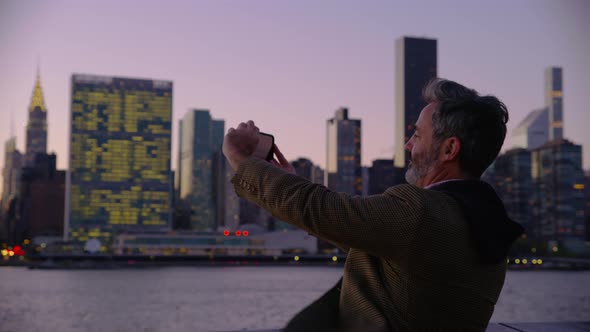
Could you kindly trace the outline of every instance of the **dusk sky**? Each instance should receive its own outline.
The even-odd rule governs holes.
[[[48,150],[57,153],[59,169],[66,169],[70,119],[70,80],[72,73],[79,73],[168,80],[173,81],[173,149],[172,166],[176,169],[178,120],[191,108],[209,109],[214,118],[226,120],[226,129],[252,118],[263,131],[274,134],[277,143],[289,160],[304,156],[323,167],[326,159],[326,122],[340,106],[348,107],[350,116],[362,119],[362,164],[369,165],[376,158],[392,158],[394,143],[394,41],[401,36],[427,37],[438,39],[438,76],[454,80],[485,94],[494,94],[508,105],[510,118],[504,150],[511,147],[511,131],[531,110],[544,106],[544,69],[550,66],[562,66],[564,75],[564,137],[584,146],[584,169],[590,168],[590,111],[587,98],[590,91],[590,1],[450,1],[260,1],[0,1],[0,168],[4,162],[4,143],[10,136],[10,118],[12,112],[19,149],[24,149],[27,115],[38,61],[48,113]]]

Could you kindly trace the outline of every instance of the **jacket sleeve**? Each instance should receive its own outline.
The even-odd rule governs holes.
[[[236,193],[241,197],[248,199],[271,213],[274,217],[303,229],[313,235],[344,246],[362,250],[377,256],[396,256],[404,254],[415,236],[423,211],[420,195],[411,193],[419,188],[408,185],[403,185],[390,188],[385,194],[363,197],[333,192],[321,185],[312,183],[304,178],[289,173],[263,160],[251,157],[242,162],[232,180]]]

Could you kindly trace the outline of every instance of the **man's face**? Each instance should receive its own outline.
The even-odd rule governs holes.
[[[436,108],[436,103],[430,103],[423,108],[416,123],[414,135],[405,143],[405,149],[410,152],[410,162],[405,177],[406,181],[411,184],[421,187],[425,186],[426,177],[440,162],[438,161],[439,147],[434,144],[433,136],[432,115]]]

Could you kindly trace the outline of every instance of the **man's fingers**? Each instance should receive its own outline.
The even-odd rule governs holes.
[[[259,129],[255,124],[253,120],[249,120],[248,122],[247,120],[247,125],[248,127],[253,129],[256,133],[259,133]]]
[[[274,152],[275,154],[278,158],[282,165],[283,164],[288,164],[288,162],[282,153],[279,149],[275,143],[274,148]]]

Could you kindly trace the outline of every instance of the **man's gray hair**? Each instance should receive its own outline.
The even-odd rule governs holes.
[[[446,79],[437,78],[430,81],[423,89],[423,98],[428,103],[436,103],[437,107],[432,116],[433,138],[436,145],[440,145],[444,139],[451,137],[457,137],[461,143],[461,148],[459,154],[459,160],[463,173],[479,178],[497,156],[503,144],[506,133],[506,124],[509,118],[506,106],[494,96],[479,96],[476,90],[470,89],[460,84]]]

